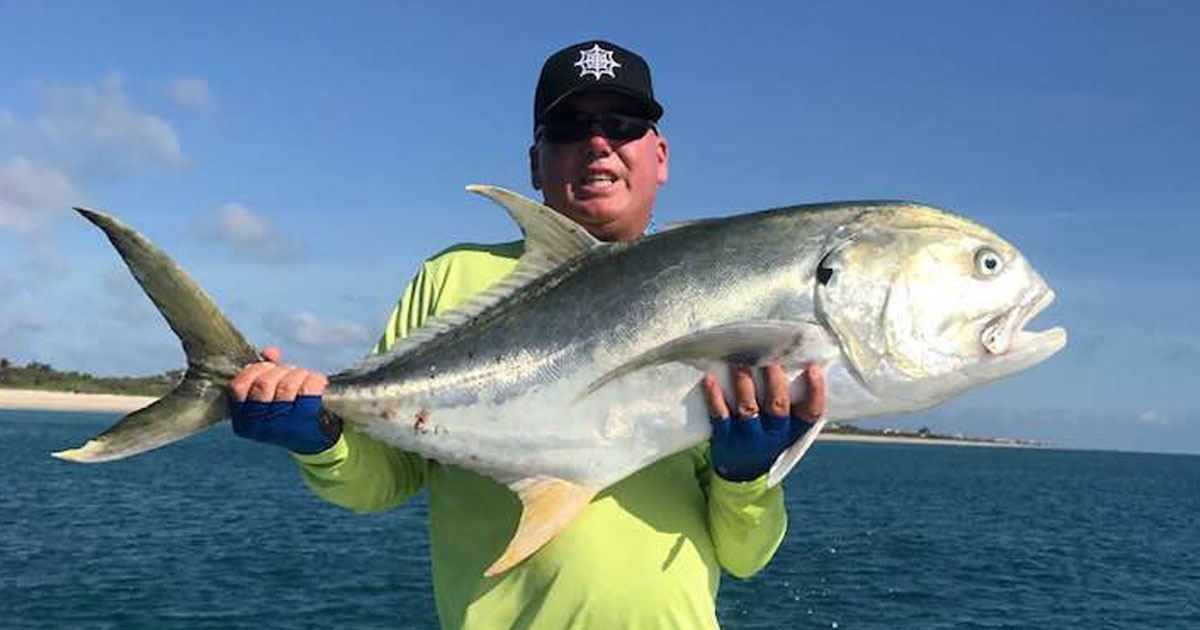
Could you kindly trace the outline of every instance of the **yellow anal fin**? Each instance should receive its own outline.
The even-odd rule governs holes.
[[[519,563],[542,547],[567,526],[597,493],[595,489],[562,479],[545,477],[522,480],[510,486],[518,495],[522,503],[523,511],[516,532],[504,552],[483,574],[488,577],[500,574]]]

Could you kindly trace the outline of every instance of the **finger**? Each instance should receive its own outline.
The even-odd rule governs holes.
[[[265,402],[270,402],[274,400],[277,386],[279,382],[285,375],[291,371],[289,368],[274,366],[272,368],[259,375],[250,386],[247,398],[252,401]]]
[[[274,363],[262,362],[258,362],[247,366],[237,374],[230,384],[231,395],[236,401],[241,402],[245,400],[251,386],[258,376],[275,367]]]
[[[326,376],[320,373],[308,372],[307,376],[301,385],[298,394],[300,396],[321,396],[326,386],[328,381]]]
[[[709,414],[711,418],[720,419],[726,419],[730,417],[729,409],[724,397],[724,393],[715,375],[708,373],[703,378],[701,384]]]
[[[739,419],[745,420],[757,414],[759,410],[753,374],[749,366],[742,364],[730,364],[730,371],[737,408],[736,415]]]
[[[301,387],[311,372],[307,370],[298,369],[294,369],[285,373],[276,386],[273,401],[294,401]]]
[[[789,392],[789,383],[787,375],[783,368],[777,361],[764,367],[764,381],[766,390],[764,400],[768,414],[778,418],[787,416],[791,407]]]
[[[282,356],[281,350],[277,347],[273,346],[267,346],[262,349],[261,354],[264,361],[275,363],[279,363]]]
[[[826,410],[826,386],[824,368],[814,363],[810,363],[805,368],[803,374],[807,393],[804,400],[793,406],[792,415],[809,423],[814,423],[824,415]]]

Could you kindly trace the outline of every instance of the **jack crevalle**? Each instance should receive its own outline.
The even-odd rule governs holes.
[[[1053,292],[1014,246],[967,219],[916,203],[877,201],[798,206],[691,223],[627,243],[603,243],[555,211],[498,187],[470,186],[506,208],[525,234],[525,251],[515,271],[477,299],[428,325],[386,353],[332,376],[324,400],[326,410],[391,445],[484,474],[512,488],[524,507],[514,537],[487,574],[503,572],[546,544],[601,490],[657,460],[707,440],[711,431],[699,384],[702,372],[732,360],[758,365],[779,360],[794,379],[809,361],[824,363],[828,390],[827,417],[776,460],[768,483],[777,484],[802,456],[826,420],[845,421],[926,408],[973,387],[1036,365],[1066,345],[1064,329],[1028,332],[1025,325],[1053,299]],[[104,231],[182,342],[189,363],[183,380],[169,395],[130,415],[79,448],[53,454],[75,462],[108,462],[168,444],[225,419],[227,383],[258,355],[193,280],[148,240],[110,215],[77,209]]]

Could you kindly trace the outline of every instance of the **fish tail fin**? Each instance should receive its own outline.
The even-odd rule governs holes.
[[[225,395],[222,388],[209,386],[203,382],[186,378],[171,393],[148,406],[127,415],[111,427],[79,447],[51,453],[56,458],[79,463],[99,463],[118,460],[178,441],[221,421],[225,414]]]
[[[55,457],[73,462],[93,463],[117,460],[175,442],[221,421],[225,416],[225,388],[240,367],[257,359],[256,351],[223,315],[210,297],[171,259],[142,235],[112,216],[86,208],[74,208],[105,233],[139,283],[181,341],[188,364],[181,382],[168,394],[151,405],[129,414],[81,447],[53,453]]]

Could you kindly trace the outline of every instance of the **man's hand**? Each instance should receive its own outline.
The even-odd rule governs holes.
[[[237,374],[230,384],[229,410],[235,433],[244,438],[280,446],[301,454],[317,453],[334,446],[341,432],[341,421],[331,414],[322,413],[321,397],[327,384],[326,376],[318,373],[280,364],[281,354],[278,348],[268,347],[262,351],[263,361],[248,365]]]
[[[807,394],[804,400],[792,403],[786,374],[778,362],[763,368],[766,391],[760,404],[751,368],[741,365],[730,365],[730,371],[737,411],[733,418],[718,380],[711,374],[705,375],[702,384],[712,424],[711,455],[714,468],[719,476],[730,481],[751,481],[768,472],[776,457],[790,446],[825,413],[825,385],[823,368],[815,364],[806,365],[802,376],[805,380]]]

